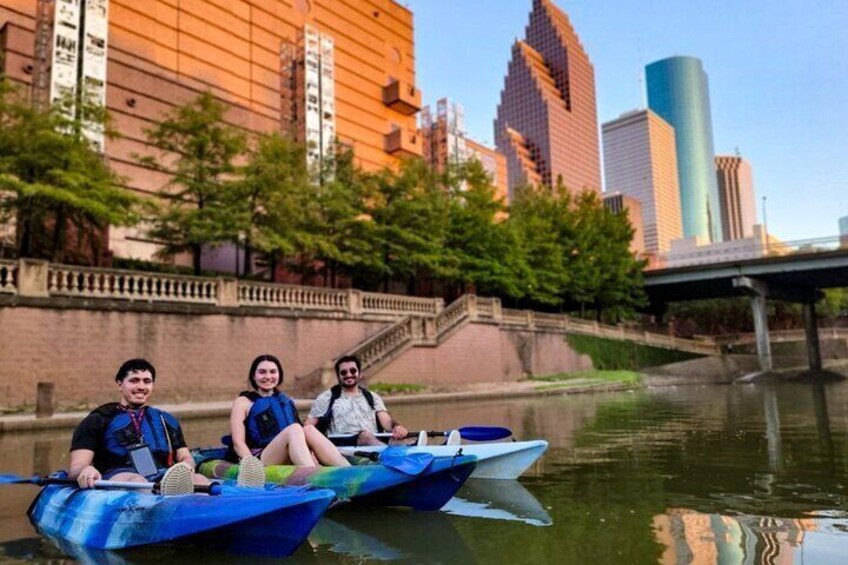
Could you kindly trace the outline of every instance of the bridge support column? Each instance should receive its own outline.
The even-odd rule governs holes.
[[[766,302],[767,297],[802,304],[805,324],[806,338],[810,371],[821,371],[822,365],[815,310],[815,302],[824,297],[823,293],[813,288],[776,284],[768,284],[764,281],[745,276],[739,276],[733,279],[733,286],[740,289],[751,297],[758,352],[760,360],[761,370],[767,371],[772,369],[772,361],[768,333]]]
[[[812,371],[821,371],[822,367],[820,344],[817,327],[817,319],[814,302],[811,302],[802,304],[804,317],[809,369]]]
[[[771,371],[773,367],[768,328],[767,307],[766,295],[756,295],[751,297],[756,338],[757,349],[761,372]]]
[[[741,289],[746,293],[750,295],[752,307],[758,356],[762,372],[772,371],[773,364],[768,331],[767,303],[768,287],[764,282],[744,276],[733,279],[733,285]]]

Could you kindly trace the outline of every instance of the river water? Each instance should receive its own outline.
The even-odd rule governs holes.
[[[518,481],[470,481],[442,512],[428,513],[381,509],[340,509],[329,512],[289,562],[303,563],[670,563],[728,564],[845,563],[848,557],[848,383],[822,386],[800,384],[667,387],[628,392],[396,407],[392,414],[411,428],[443,429],[475,424],[509,426],[520,439],[543,438],[551,442],[548,453]],[[69,563],[75,561],[36,534],[23,514],[37,491],[32,486],[4,486],[0,492],[0,563]],[[68,433],[0,435],[0,471],[25,475],[45,473],[67,464]],[[246,559],[192,548],[166,547],[95,556],[91,562],[130,563],[239,563]],[[184,422],[187,439],[191,445],[215,444],[227,423],[222,420]]]

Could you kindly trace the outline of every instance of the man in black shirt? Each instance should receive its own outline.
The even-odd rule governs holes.
[[[166,474],[184,489],[186,482],[190,491],[191,484],[209,484],[208,479],[194,473],[194,461],[185,442],[179,423],[172,415],[146,404],[152,392],[156,374],[154,367],[144,359],[132,359],[125,362],[118,371],[115,378],[121,398],[120,402],[106,404],[94,410],[77,426],[72,439],[69,478],[77,481],[81,488],[92,488],[97,480],[105,479],[117,481],[145,482],[162,480],[167,483]]]

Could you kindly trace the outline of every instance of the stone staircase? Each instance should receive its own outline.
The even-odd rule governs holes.
[[[487,298],[466,294],[453,302],[436,314],[428,316],[409,315],[388,326],[339,356],[351,355],[359,357],[364,372],[373,374],[413,347],[437,347],[469,323],[495,324],[505,329],[589,335],[706,355],[719,355],[716,344],[708,340],[698,341],[603,324],[596,322],[573,318],[567,315],[543,313],[526,310],[503,309],[499,298]],[[296,380],[308,393],[323,390],[336,383],[333,360]]]

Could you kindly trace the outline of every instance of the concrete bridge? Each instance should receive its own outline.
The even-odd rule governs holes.
[[[681,301],[737,296],[750,296],[756,335],[757,348],[761,369],[766,372],[772,369],[772,358],[768,331],[767,300],[772,299],[800,303],[803,309],[810,370],[821,370],[821,357],[817,327],[815,303],[823,297],[822,289],[848,286],[848,249],[808,252],[737,261],[650,271],[645,273],[645,284],[651,307],[657,311],[663,310],[667,303]]]

